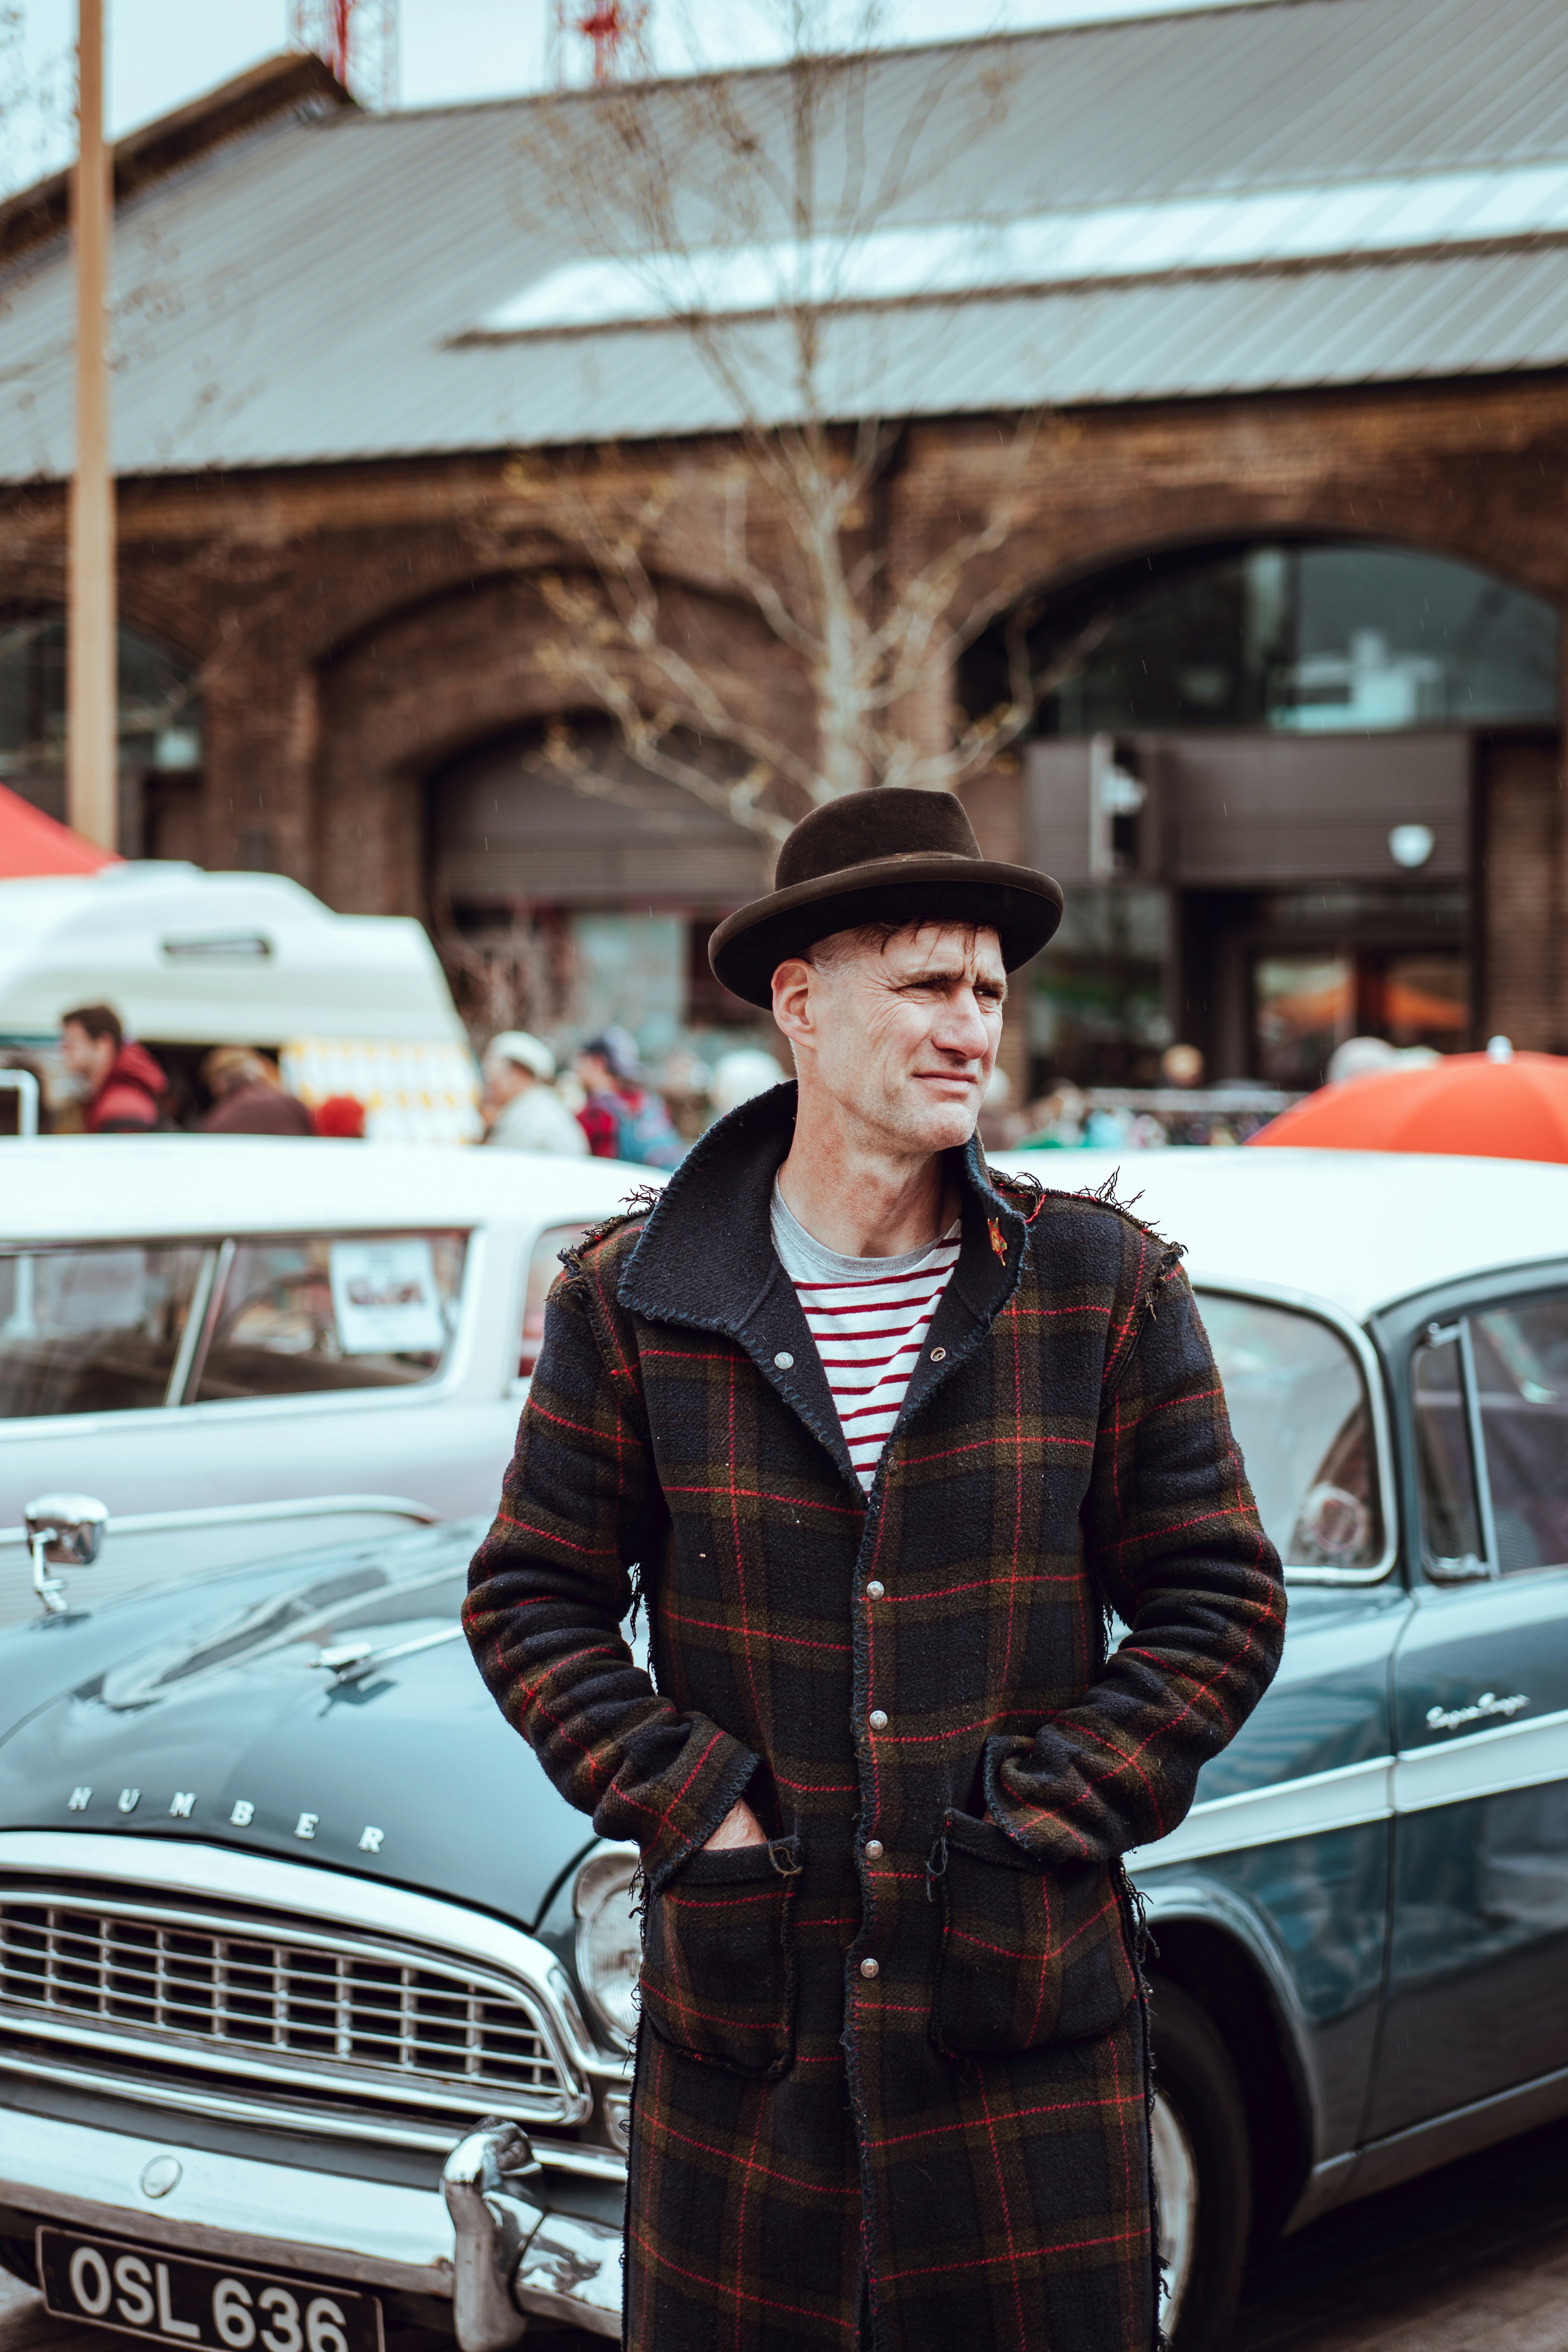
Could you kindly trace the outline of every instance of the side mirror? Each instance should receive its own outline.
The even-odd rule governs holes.
[[[64,1613],[68,1605],[62,1584],[46,1572],[50,1568],[85,1568],[92,1565],[100,1554],[109,1519],[108,1508],[98,1499],[82,1495],[57,1494],[39,1497],[25,1506],[24,1517],[32,1564],[34,1590],[46,1614]]]

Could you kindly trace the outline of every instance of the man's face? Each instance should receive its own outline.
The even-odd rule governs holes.
[[[67,1068],[90,1093],[101,1086],[116,1058],[116,1047],[111,1035],[95,1039],[76,1023],[67,1022],[62,1026],[60,1040],[60,1055]]]
[[[878,1141],[899,1152],[934,1152],[968,1142],[993,1071],[1001,1033],[1006,982],[996,932],[956,924],[907,927],[879,948],[875,943],[823,942],[811,964],[797,960],[780,967],[774,980],[774,1013],[795,1046],[804,1086],[820,1086],[845,1120],[869,1129]]]
[[[498,1111],[533,1083],[533,1075],[503,1056],[497,1055],[487,1059],[483,1066],[485,1104],[493,1112]]]

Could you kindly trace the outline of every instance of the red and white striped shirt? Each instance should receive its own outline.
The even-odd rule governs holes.
[[[826,1249],[794,1218],[775,1183],[771,1211],[774,1248],[795,1289],[824,1367],[855,1469],[864,1488],[869,1489],[887,1438],[894,1426],[932,1316],[960,1253],[960,1223],[956,1220],[944,1236],[915,1251],[886,1258],[850,1258]]]

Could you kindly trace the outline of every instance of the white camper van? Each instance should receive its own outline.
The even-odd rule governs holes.
[[[424,929],[413,919],[337,914],[287,877],[254,873],[212,874],[185,863],[134,862],[109,866],[96,875],[0,881],[0,1043],[47,1050],[54,1045],[61,1014],[75,1004],[107,1002],[187,1091],[204,1054],[216,1044],[258,1045],[279,1057],[289,1087],[310,1105],[335,1094],[354,1095],[366,1108],[372,1140],[459,1141],[478,1137],[477,1070],[441,968]]]

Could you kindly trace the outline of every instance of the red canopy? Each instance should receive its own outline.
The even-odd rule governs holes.
[[[1255,1145],[1418,1152],[1568,1161],[1568,1057],[1527,1052],[1506,1054],[1452,1055],[1427,1067],[1390,1068],[1322,1088],[1284,1112],[1248,1140]]]
[[[97,872],[109,864],[120,862],[114,853],[103,851],[0,784],[0,879],[79,875]]]

